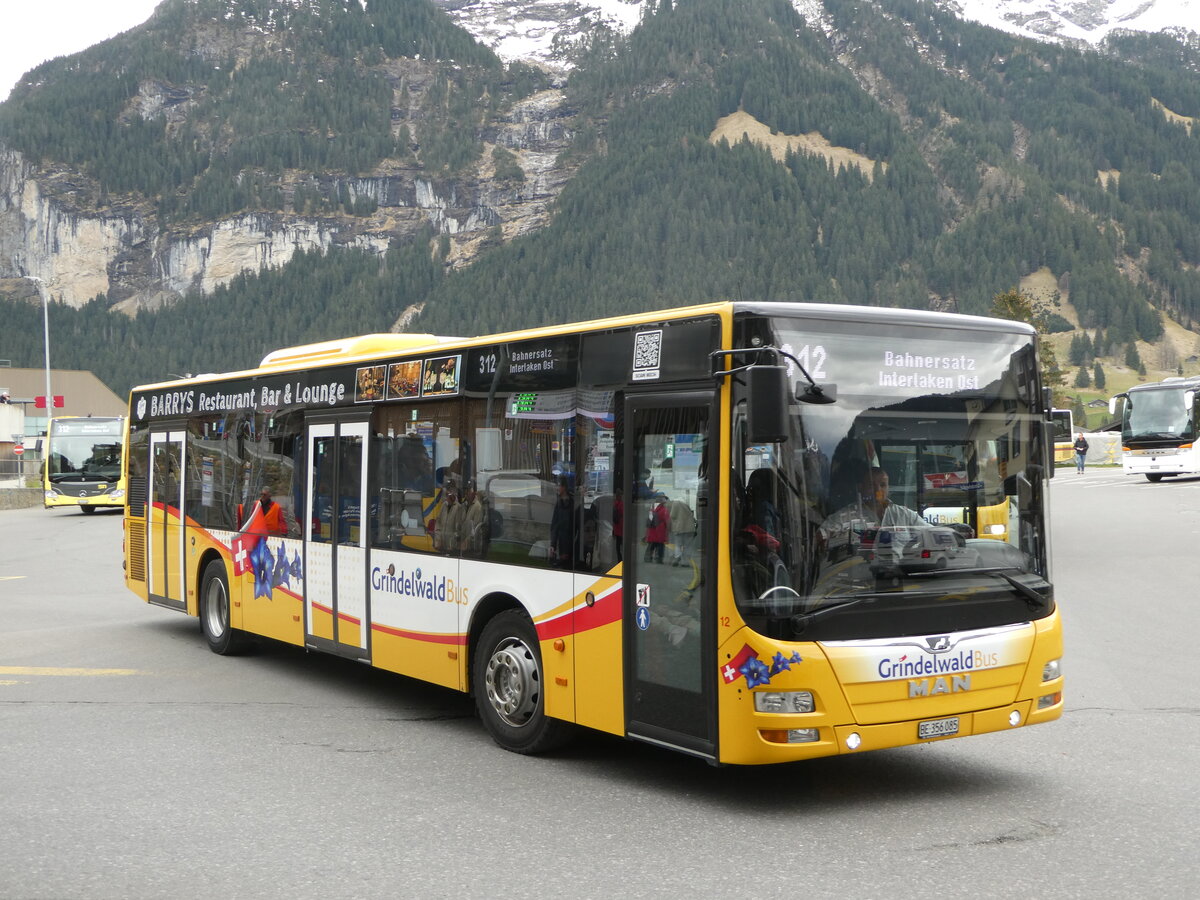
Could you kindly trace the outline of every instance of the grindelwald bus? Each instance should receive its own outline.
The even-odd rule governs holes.
[[[1166,476],[1200,474],[1200,448],[1196,448],[1198,411],[1196,402],[1200,386],[1200,378],[1170,377],[1161,382],[1135,385],[1126,392],[1115,395],[1109,402],[1110,413],[1115,415],[1120,401],[1124,400],[1122,412],[1122,427],[1123,469],[1126,474],[1143,474],[1150,482],[1159,482]]]
[[[410,334],[372,335],[272,352],[254,370],[139,387],[131,395],[125,547],[127,586],[147,602],[199,617],[204,639],[219,654],[235,653],[254,634],[472,693],[482,721],[498,745],[523,754],[549,750],[586,727],[725,764],[781,762],[1009,730],[1056,719],[1062,714],[1061,627],[1050,578],[1046,481],[1052,470],[1033,329],[1013,322],[946,314],[805,304],[722,303],[469,339]]]
[[[122,458],[125,427],[125,420],[120,417],[60,417],[51,419],[45,444],[43,472],[44,508],[69,506],[78,507],[84,514],[91,514],[101,507],[120,508],[125,505],[125,485]]]
[[[1050,414],[1051,429],[1055,463],[1072,463],[1074,458],[1074,445],[1075,435],[1072,409],[1051,409]]]

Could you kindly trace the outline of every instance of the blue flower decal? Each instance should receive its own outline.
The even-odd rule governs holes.
[[[290,566],[290,574],[292,578],[299,580],[303,578],[303,571],[300,556],[296,551]]]
[[[271,578],[271,587],[285,587],[290,589],[290,568],[286,556],[286,549],[281,540],[276,556]]]
[[[773,658],[769,674],[773,676],[780,673],[780,672],[790,670],[792,665],[800,663],[802,660],[798,652],[794,652],[790,657],[784,657],[781,652],[777,652]]]
[[[744,675],[749,689],[761,685],[766,685],[770,683],[771,672],[766,665],[756,657],[751,657],[737,669]]]
[[[269,549],[267,540],[261,540],[250,553],[254,577],[255,597],[271,597],[271,578],[274,562],[274,557]]]

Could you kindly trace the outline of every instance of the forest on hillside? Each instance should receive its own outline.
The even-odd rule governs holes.
[[[567,87],[577,115],[573,153],[584,163],[557,201],[551,226],[503,244],[466,269],[447,270],[449,237],[426,234],[380,258],[350,250],[304,256],[275,271],[243,275],[214,294],[130,319],[109,312],[103,296],[83,310],[54,309],[52,327],[71,364],[92,369],[118,391],[169,372],[245,368],[274,347],[387,329],[411,305],[425,305],[412,330],[463,335],[720,299],[868,304],[988,314],[993,298],[1043,267],[1053,273],[1086,330],[1100,329],[1114,348],[1160,338],[1164,313],[1190,328],[1200,317],[1200,135],[1162,111],[1200,116],[1196,58],[1166,38],[1122,37],[1101,53],[1040,44],[958,20],[919,0],[823,0],[836,29],[834,42],[808,26],[788,0],[662,0],[627,38],[606,34],[584,49]],[[170,174],[132,174],[167,216],[263,206],[273,168],[298,162],[321,171],[353,172],[387,154],[404,152],[367,128],[359,135],[344,122],[347,153],[335,158],[282,149],[281,135],[297,130],[274,115],[319,119],[314,104],[336,102],[319,91],[290,111],[264,111],[243,92],[238,78],[225,76],[220,92],[230,130],[223,156],[206,151],[189,164],[168,133],[140,138],[111,113],[132,87],[96,86],[113,94],[88,127],[174,160]],[[741,110],[783,135],[815,133],[872,161],[872,168],[834,167],[821,155],[793,152],[780,161],[755,143],[709,140],[717,120]],[[104,174],[100,138],[34,124],[45,101],[17,94],[0,109],[0,134],[18,122],[23,146]],[[340,45],[324,34],[320,50],[334,71],[343,66],[346,114],[368,118],[374,81],[351,28]],[[447,19],[409,20],[388,53],[469,53],[450,43]],[[536,85],[478,48],[457,77],[518,92]],[[461,164],[451,148],[476,147],[476,112],[459,108],[447,114],[445,170]],[[18,343],[37,356],[40,310],[0,301]],[[393,0],[395,10],[430,6],[422,0]],[[66,87],[54,96],[66,111],[73,101]],[[179,192],[185,181],[205,189]]]

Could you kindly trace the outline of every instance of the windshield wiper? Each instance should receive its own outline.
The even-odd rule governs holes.
[[[1006,572],[1001,571],[996,573],[1013,587],[1022,597],[1031,610],[1045,609],[1048,605],[1048,600],[1045,596]]]
[[[992,574],[996,575],[1008,582],[1022,597],[1031,609],[1040,609],[1045,607],[1048,601],[1046,597],[1028,585],[1008,573],[1013,571],[1013,567],[974,567],[972,568],[957,568],[935,569],[920,573],[918,577],[932,576]]]
[[[867,600],[878,600],[898,598],[909,600],[916,598],[941,595],[938,591],[865,591],[852,594],[838,595],[839,601],[813,610],[809,612],[796,614],[791,617],[792,626],[797,634],[802,633],[810,622],[829,613],[855,606]]]

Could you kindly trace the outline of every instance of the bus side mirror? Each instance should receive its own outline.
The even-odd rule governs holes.
[[[1111,397],[1108,402],[1109,415],[1117,415],[1118,401],[1128,396],[1126,393],[1120,393]]]
[[[747,409],[749,441],[754,444],[777,443],[787,439],[788,380],[785,366],[754,365],[746,369],[748,394]]]

